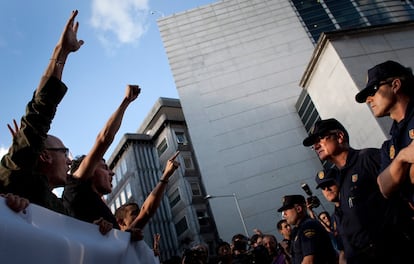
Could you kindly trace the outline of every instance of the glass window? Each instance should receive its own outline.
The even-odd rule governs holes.
[[[204,211],[198,211],[196,212],[198,221],[200,226],[205,226],[209,224],[209,218],[206,212]]]
[[[298,113],[304,125],[307,132],[308,132],[316,121],[320,120],[320,116],[313,103],[309,95],[306,91],[307,90],[303,90],[302,93],[306,94],[303,99],[303,103],[298,105],[297,107],[299,108]]]
[[[310,1],[296,0],[292,0],[292,2],[300,16],[303,22],[306,26],[309,32],[316,43],[319,37],[322,32],[331,31],[336,29],[334,24],[328,14],[319,1]]]
[[[196,196],[200,196],[201,194],[201,190],[199,184],[200,183],[194,182],[190,183],[190,184],[192,192],[193,195]]]
[[[170,196],[170,207],[173,208],[181,199],[178,187]]]
[[[191,156],[183,156],[184,165],[186,169],[194,169],[194,168]]]
[[[157,146],[158,155],[161,156],[165,151],[168,147],[168,146],[166,138],[164,138],[161,143]]]
[[[122,174],[121,173],[121,170],[119,166],[115,168],[114,171],[115,174],[112,181],[112,189],[116,189],[115,188],[117,185],[119,181],[118,175]]]
[[[122,205],[126,203],[127,199],[126,200],[126,195],[124,191],[123,190],[120,194],[121,204]]]
[[[351,1],[324,0],[325,3],[334,17],[336,21],[340,26],[340,28],[344,29],[354,27],[365,24],[363,19],[361,15],[352,3]]]
[[[187,221],[185,217],[182,218],[182,219],[175,224],[176,231],[178,236],[185,232],[188,228],[188,226]]]
[[[126,159],[124,158],[122,159],[121,159],[120,163],[122,164],[120,165],[121,167],[122,174],[119,175],[122,177],[122,175],[126,174],[127,170],[127,166]]]
[[[128,201],[132,196],[132,192],[130,183],[128,182],[126,185],[125,190],[127,198]]]
[[[177,132],[175,133],[176,135],[177,143],[181,144],[185,144],[187,142],[186,139],[185,134],[182,132]]]

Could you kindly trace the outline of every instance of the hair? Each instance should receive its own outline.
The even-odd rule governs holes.
[[[410,97],[410,98],[414,98],[414,77],[412,71],[413,70],[409,67],[406,67],[406,72],[401,74],[401,75],[394,77],[400,79],[401,83],[401,89],[402,93]],[[393,78],[388,78],[391,79]]]
[[[272,234],[265,234],[264,233],[263,238],[269,238],[273,239],[276,243],[277,245],[278,242],[276,236],[275,236]]]
[[[252,235],[250,239],[250,243],[252,244],[256,243],[259,238],[263,237],[263,236],[259,234],[256,234]]]
[[[248,249],[249,238],[248,238],[244,235],[239,233],[233,236],[232,239],[233,250],[244,251]]]
[[[76,156],[72,161],[70,168],[70,174],[73,174],[77,170],[84,159],[85,159],[86,155],[79,155],[81,156]],[[105,163],[105,159],[101,159],[104,161]]]
[[[120,207],[116,209],[115,214],[115,218],[118,219],[124,219],[125,217],[126,212],[126,208],[130,206],[134,206],[136,210],[137,209],[140,210],[139,205],[137,203],[133,202],[129,202],[129,203],[124,204],[120,206]]]
[[[287,223],[287,220],[286,219],[282,219],[278,221],[276,227],[277,225],[277,229],[279,230],[282,230],[282,225],[283,223]]]
[[[72,162],[70,169],[70,173],[73,174],[79,167],[81,163],[84,159],[87,156],[85,155],[80,155],[82,156],[78,156],[73,159]]]
[[[224,246],[226,246],[230,248],[230,244],[228,242],[221,240],[220,240],[216,248],[216,252],[217,256],[219,253],[219,249]]]
[[[197,256],[199,256],[197,259],[202,261],[203,264],[207,264],[209,259],[209,247],[206,243],[202,242],[196,243],[198,242],[193,242],[191,245],[191,249],[190,249],[193,253],[194,251],[198,252]],[[204,254],[203,253],[200,257],[199,252],[203,252]]]
[[[349,135],[347,131],[345,130],[341,132],[345,133],[344,134],[344,139],[345,143],[349,144]]]
[[[233,242],[237,240],[241,240],[246,241],[250,240],[244,235],[242,234],[235,234],[232,238],[232,242]]]
[[[330,221],[331,219],[331,218],[328,212],[327,211],[323,211],[318,214],[318,219],[322,220],[321,219],[321,216],[325,214],[328,218]]]

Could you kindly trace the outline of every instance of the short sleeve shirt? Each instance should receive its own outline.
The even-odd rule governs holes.
[[[291,250],[292,256],[292,264],[297,264],[302,263],[302,261],[305,256],[312,255],[314,256],[315,264],[335,263],[336,259],[336,253],[333,247],[329,236],[327,232],[324,228],[319,221],[312,219],[308,216],[302,220],[299,225],[292,230],[292,246]]]
[[[383,143],[381,150],[381,171],[382,171],[389,166],[401,149],[405,148],[411,143],[414,138],[414,102],[410,102],[410,103],[407,107],[404,119],[398,123],[394,121],[391,128],[390,132],[391,138]],[[403,184],[399,194],[405,201],[409,202],[414,206],[414,185],[410,183],[409,177],[407,174],[406,180]]]

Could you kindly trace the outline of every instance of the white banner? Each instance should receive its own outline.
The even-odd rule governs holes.
[[[98,231],[98,226],[88,223],[63,215],[54,212],[39,206],[32,204],[26,209],[26,213],[16,213],[9,209],[5,202],[3,197],[0,197],[0,262],[5,264],[16,263],[69,264],[85,264],[89,263],[98,264],[130,263],[143,264],[159,264],[158,258],[154,256],[153,252],[144,241],[134,242],[130,242],[130,237],[129,233],[117,230],[113,230],[104,236]]]

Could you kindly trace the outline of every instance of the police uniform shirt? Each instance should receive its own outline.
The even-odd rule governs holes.
[[[382,146],[381,153],[381,171],[388,167],[389,165],[399,152],[402,149],[406,147],[411,143],[414,138],[414,102],[410,102],[407,107],[404,119],[398,123],[394,121],[390,131],[391,139],[384,142]],[[414,185],[410,183],[410,178],[408,174],[402,186],[401,190],[402,198],[414,205]]]
[[[308,216],[302,220],[297,227],[292,230],[292,246],[291,250],[292,254],[292,264],[297,264],[302,263],[302,261],[305,256],[312,255],[314,256],[314,263],[335,263],[336,255],[335,251],[333,247],[329,236],[327,232],[324,228],[319,221],[312,219]]]
[[[374,244],[380,248],[384,246],[379,243],[386,243],[389,239],[389,235],[392,216],[389,212],[392,207],[391,202],[383,197],[379,190],[376,179],[379,172],[380,162],[380,150],[373,148],[359,150],[349,149],[346,164],[342,169],[335,168],[337,171],[338,182],[340,183],[340,204],[339,213],[340,231],[346,257],[349,258],[362,254],[369,246]]]

